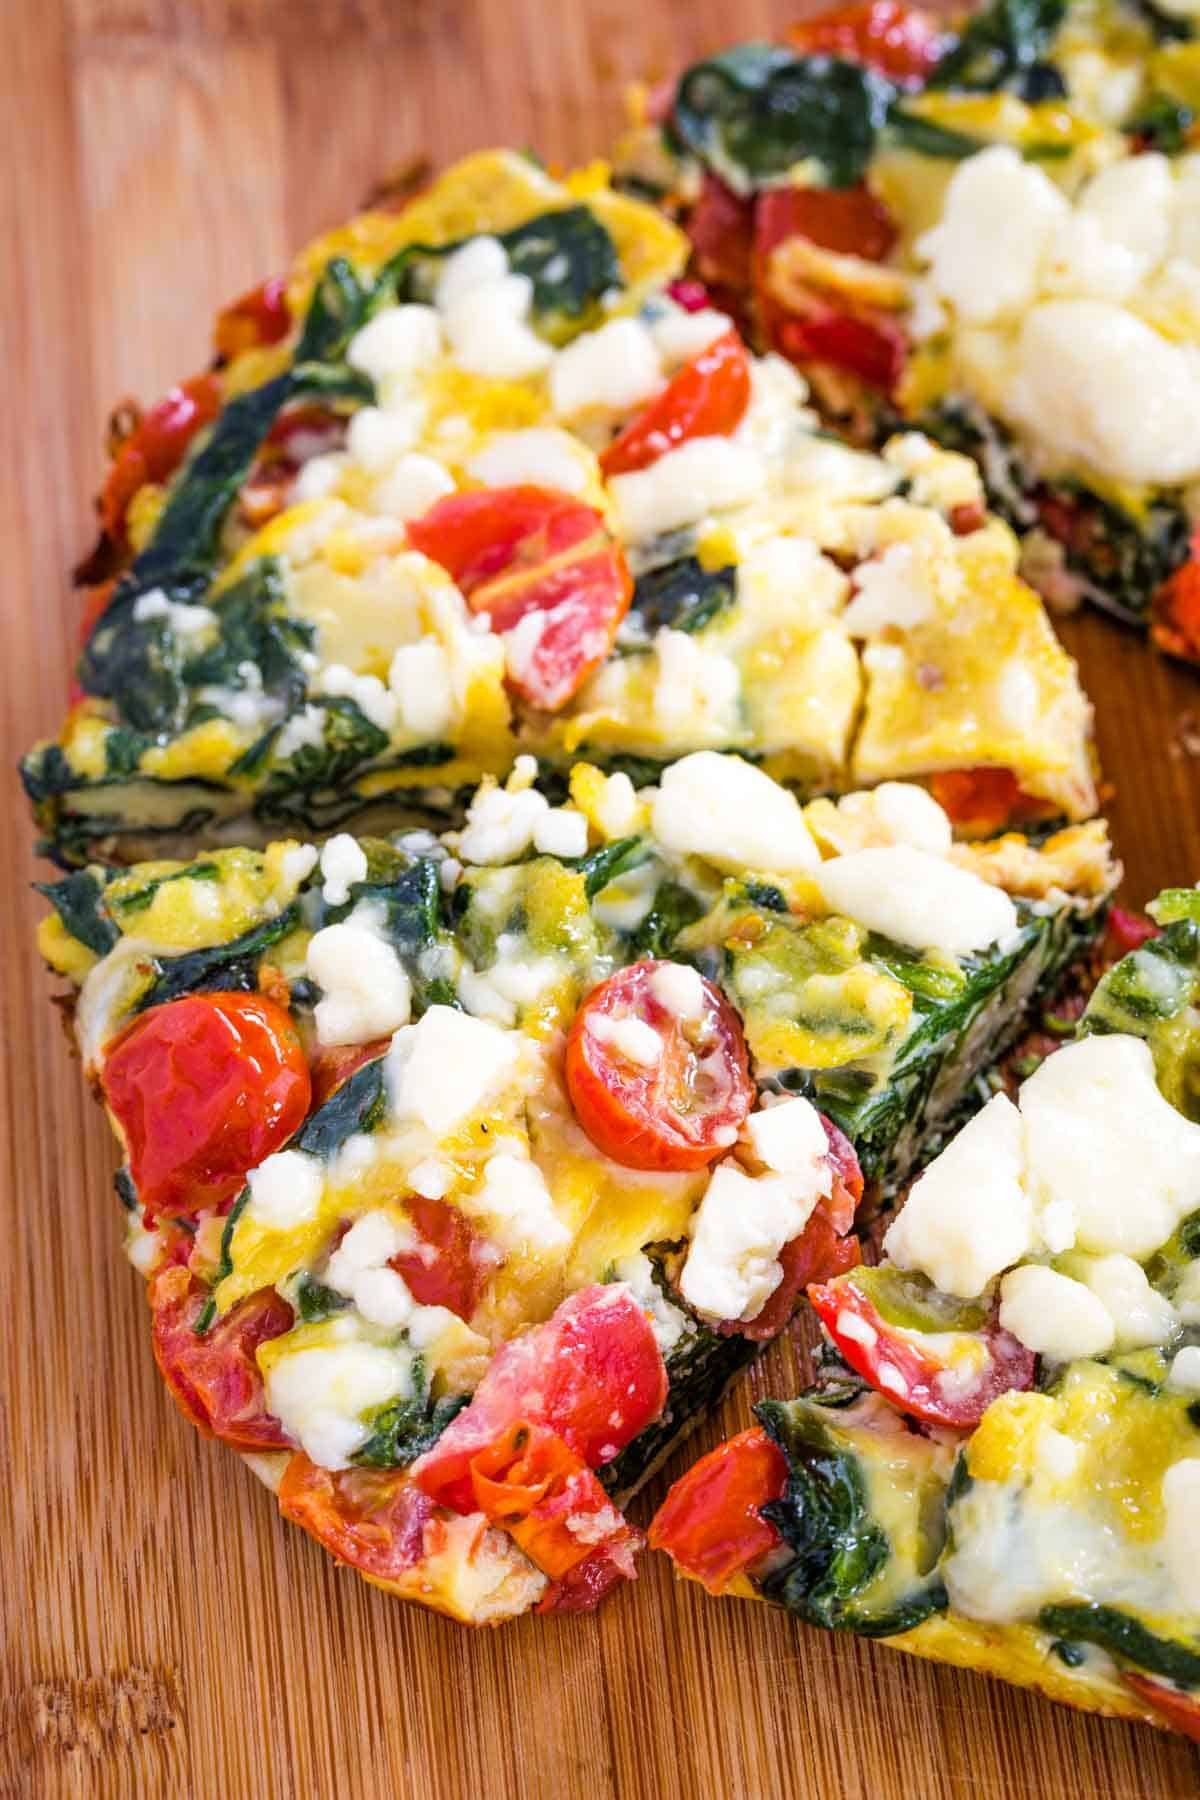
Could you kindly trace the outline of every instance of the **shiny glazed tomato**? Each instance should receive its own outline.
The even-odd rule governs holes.
[[[902,0],[864,0],[860,3],[836,7],[792,26],[787,35],[792,46],[805,54],[830,56],[870,66],[902,85],[920,86],[942,54],[944,39],[933,16],[923,10],[902,4]]]
[[[381,1584],[397,1581],[422,1560],[426,1526],[434,1515],[434,1504],[403,1471],[352,1468],[335,1472],[318,1467],[299,1451],[288,1463],[277,1495],[282,1515],[303,1527],[339,1560]]]
[[[286,336],[291,324],[291,316],[286,297],[286,280],[278,275],[268,279],[223,309],[218,316],[215,331],[215,349],[222,358],[230,359],[248,349],[277,343]]]
[[[147,1220],[225,1206],[243,1186],[246,1172],[284,1144],[302,1122],[309,1108],[311,1083],[300,1041],[287,1012],[261,994],[203,993],[171,1001],[136,1018],[108,1047],[100,1077],[106,1103],[125,1143],[132,1175]]]
[[[632,597],[633,583],[622,551],[609,534],[598,511],[567,495],[530,485],[488,489],[448,496],[406,527],[413,547],[446,569],[465,596],[472,611],[487,616],[494,632],[507,633],[535,618],[541,626],[526,626],[519,653],[509,654],[508,685],[530,705],[549,712],[563,707],[608,653]]]
[[[896,228],[885,206],[862,183],[843,188],[789,187],[763,192],[755,203],[755,252],[761,258],[790,237],[800,237],[827,251],[882,262],[896,242]]]
[[[216,377],[205,373],[175,387],[146,413],[118,451],[109,470],[98,504],[104,533],[116,541],[124,538],[126,512],[135,493],[148,482],[163,483],[178,468],[194,436],[217,416],[221,405],[221,386]]]
[[[184,1267],[172,1264],[152,1277],[149,1288],[154,1354],[164,1380],[183,1413],[200,1431],[246,1451],[290,1447],[279,1421],[267,1411],[263,1383],[256,1359],[258,1346],[292,1329],[293,1309],[271,1288],[246,1297],[201,1334],[195,1330],[209,1297],[207,1289]]]
[[[627,425],[601,455],[600,464],[606,477],[643,469],[691,438],[729,435],[741,421],[750,398],[750,373],[748,355],[737,332],[731,328],[712,342],[673,376],[664,389]]]
[[[694,1464],[672,1487],[648,1529],[650,1548],[667,1552],[683,1572],[699,1580],[713,1595],[723,1593],[731,1581],[782,1541],[776,1528],[760,1515],[762,1506],[783,1497],[788,1475],[785,1455],[761,1428],[752,1428],[725,1442]]]
[[[483,1287],[494,1265],[486,1255],[486,1241],[462,1212],[442,1199],[432,1199],[413,1193],[404,1195],[404,1208],[422,1242],[416,1247],[393,1256],[389,1265],[402,1276],[418,1305],[446,1307],[467,1321],[476,1309]]]
[[[701,1008],[693,1018],[680,1015],[656,991],[656,973],[673,965],[646,960],[620,971],[593,991],[580,1008],[567,1039],[565,1065],[567,1087],[578,1121],[598,1150],[626,1167],[650,1170],[699,1170],[729,1149],[752,1103],[754,1094],[743,1033],[737,1013],[713,983],[698,977]],[[644,1046],[634,1058],[628,1047],[639,1038]]]

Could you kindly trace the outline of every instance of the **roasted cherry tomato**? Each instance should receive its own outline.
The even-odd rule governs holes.
[[[903,4],[901,0],[862,0],[858,3],[833,8],[792,26],[787,33],[791,46],[808,55],[826,55],[872,67],[903,86],[920,86],[942,54],[945,41],[934,17],[925,11]]]
[[[118,451],[110,467],[99,501],[102,527],[110,539],[123,540],[127,510],[135,493],[148,482],[164,483],[177,469],[195,435],[216,417],[221,405],[221,388],[217,377],[205,373],[178,385],[148,411]]]
[[[772,347],[793,362],[801,365],[811,362],[827,364],[880,392],[892,394],[904,370],[908,342],[900,325],[887,314],[877,312],[870,315],[843,312],[816,301],[806,314],[786,313],[777,307],[767,331]]]
[[[335,1472],[319,1467],[298,1451],[288,1463],[277,1495],[283,1516],[302,1526],[338,1559],[382,1586],[398,1581],[424,1558],[426,1529],[433,1519],[434,1505],[404,1471],[353,1468]]]
[[[132,1174],[147,1220],[225,1206],[242,1187],[247,1172],[288,1140],[308,1112],[311,1084],[300,1041],[287,1013],[260,994],[199,993],[157,1006],[134,1020],[109,1046],[100,1075],[104,1096],[124,1140]]]
[[[754,245],[754,203],[738,196],[715,176],[705,172],[699,197],[687,217],[686,228],[692,247],[696,271],[702,281],[711,287],[741,294],[750,286]]]
[[[280,1423],[267,1411],[263,1383],[255,1356],[259,1345],[284,1334],[293,1326],[293,1309],[270,1288],[246,1297],[200,1335],[195,1328],[209,1297],[207,1288],[184,1267],[171,1263],[152,1277],[149,1286],[154,1354],[164,1380],[183,1413],[200,1431],[246,1451],[290,1447]]]
[[[704,1167],[728,1150],[755,1097],[745,1042],[737,1013],[713,983],[700,979],[700,1010],[695,1017],[680,1016],[656,990],[656,973],[672,966],[645,960],[618,972],[587,996],[566,1039],[565,1072],[568,1090],[578,1121],[598,1150],[627,1167],[650,1170],[686,1170]],[[644,1041],[637,1059],[630,1055],[622,1041],[623,1024]],[[659,1039],[656,1051],[648,1033]]]
[[[1156,1710],[1170,1727],[1200,1744],[1200,1693],[1189,1693],[1152,1678],[1123,1670],[1120,1677],[1141,1699]]]
[[[779,1532],[761,1513],[761,1507],[783,1497],[788,1473],[785,1455],[761,1428],[752,1428],[730,1439],[699,1460],[673,1485],[650,1525],[647,1538],[651,1549],[665,1551],[684,1573],[702,1582],[711,1594],[722,1594],[733,1580],[782,1541]]]
[[[1159,935],[1159,928],[1149,917],[1118,906],[1114,906],[1109,909],[1106,921],[1105,952],[1107,959],[1114,962]]]
[[[539,1610],[591,1610],[616,1580],[634,1576],[633,1558],[641,1539],[618,1512],[591,1469],[553,1430],[518,1420],[476,1453],[469,1464],[473,1507],[511,1536],[528,1558],[556,1584],[542,1599]]]
[[[407,1193],[404,1198],[404,1208],[422,1242],[412,1250],[403,1251],[391,1259],[391,1267],[401,1274],[418,1305],[444,1306],[462,1318],[469,1319],[477,1306],[484,1285],[495,1264],[488,1258],[486,1241],[465,1215],[455,1207],[442,1200]]]
[[[487,616],[493,630],[505,634],[534,614],[541,616],[541,628],[523,643],[518,660],[509,659],[508,685],[529,704],[549,712],[561,708],[606,657],[632,597],[633,583],[622,551],[609,534],[598,511],[567,495],[530,485],[479,490],[445,497],[421,518],[407,524],[411,544],[447,570],[466,597],[472,611]]]
[[[888,210],[862,183],[843,188],[789,187],[765,191],[755,202],[755,253],[761,259],[790,237],[801,237],[823,249],[872,261],[883,261],[895,244],[897,231]]]
[[[988,836],[1022,821],[1026,822],[1054,815],[1054,804],[1025,793],[1012,769],[980,766],[968,769],[937,772],[930,777],[930,790],[958,830],[968,835]]]
[[[282,276],[267,279],[222,310],[218,317],[215,330],[215,348],[219,356],[229,360],[248,349],[277,343],[286,336],[292,322],[286,296],[286,281]]]
[[[606,477],[643,469],[691,438],[730,435],[741,421],[750,398],[750,375],[748,355],[737,332],[730,328],[684,365],[602,453],[599,461]]]
[[[315,403],[287,408],[278,416],[238,494],[238,509],[243,522],[256,530],[286,508],[294,481],[305,463],[315,456],[340,450],[346,441],[347,419]]]
[[[924,1332],[892,1324],[877,1307],[868,1290],[877,1271],[865,1270],[807,1289],[818,1317],[843,1359],[898,1409],[927,1423],[963,1429],[976,1427],[988,1406],[1000,1393],[1031,1388],[1035,1373],[1035,1355],[993,1320],[977,1330]],[[949,1360],[945,1346],[949,1340],[955,1343],[954,1361]],[[937,1348],[930,1347],[929,1337],[936,1337]]]
[[[1155,593],[1152,603],[1151,635],[1157,647],[1170,654],[1191,661],[1200,661],[1200,563],[1194,552],[1192,558],[1178,569]]]
[[[412,1473],[429,1496],[464,1513],[473,1509],[470,1465],[480,1450],[487,1450],[517,1421],[548,1428],[591,1469],[604,1465],[662,1412],[667,1392],[665,1365],[647,1315],[624,1286],[614,1285],[583,1288],[563,1302],[549,1320],[499,1348],[467,1407],[449,1424],[435,1446],[412,1465]]]

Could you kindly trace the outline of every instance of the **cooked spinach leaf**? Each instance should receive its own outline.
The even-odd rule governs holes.
[[[306,1271],[295,1284],[294,1293],[296,1310],[304,1323],[318,1322],[343,1310],[352,1303],[349,1298],[321,1282]]]
[[[219,635],[211,645],[188,658],[182,674],[189,691],[207,685],[235,688],[246,685],[243,671],[248,664],[257,670],[263,693],[291,708],[299,704],[306,692],[307,680],[298,656],[312,648],[316,630],[309,622],[288,616],[282,571],[276,558],[263,558],[249,568],[244,576],[221,596],[214,609],[219,622]]]
[[[631,952],[638,957],[659,957],[669,954],[679,933],[701,917],[704,909],[699,899],[681,884],[666,880],[656,890],[651,908],[629,939]]]
[[[268,805],[276,794],[308,796],[320,792],[336,792],[359,768],[381,755],[388,745],[387,735],[367,718],[355,701],[345,696],[332,697],[322,696],[320,703],[324,713],[323,739],[320,745],[302,744],[284,766],[272,773],[263,792]]]
[[[641,864],[652,854],[642,838],[634,836],[614,841],[567,865],[576,868],[584,877],[586,898],[592,900],[620,875]]]
[[[209,1330],[216,1316],[215,1289],[233,1273],[232,1242],[235,1228],[250,1198],[250,1189],[247,1185],[239,1193],[225,1219],[221,1237],[219,1258],[212,1280],[212,1291],[194,1322],[193,1329],[195,1335],[202,1336]]]
[[[577,329],[605,294],[624,285],[615,245],[607,229],[585,204],[542,214],[500,236],[513,272],[529,277],[533,286],[532,312],[539,331],[553,342],[560,342]]]
[[[325,266],[317,280],[296,350],[295,364],[299,366],[340,364],[350,340],[366,321],[378,283],[364,283],[350,261],[336,255]]]
[[[35,890],[49,900],[71,936],[99,956],[103,956],[115,946],[120,934],[106,910],[104,900],[104,885],[92,870],[84,869],[51,883],[34,883]]]
[[[378,1057],[359,1068],[339,1086],[305,1124],[295,1139],[295,1147],[327,1162],[349,1137],[357,1133],[373,1131],[382,1120],[386,1106],[383,1057]]]
[[[737,597],[737,573],[735,564],[707,571],[695,556],[687,556],[643,573],[636,581],[630,611],[649,636],[664,627],[687,632],[699,632],[734,605]]]
[[[1044,1607],[1038,1617],[1038,1626],[1067,1643],[1090,1642],[1122,1660],[1191,1691],[1200,1687],[1200,1641],[1184,1643],[1157,1635],[1129,1613],[1096,1603],[1064,1603]]]
[[[931,120],[905,110],[904,105],[896,104],[889,111],[888,130],[890,138],[900,147],[928,157],[947,160],[960,160],[975,154],[987,146],[983,140],[938,124]]]
[[[468,1404],[469,1396],[461,1395],[432,1399],[422,1357],[414,1360],[412,1373],[413,1393],[411,1398],[389,1402],[374,1415],[372,1435],[352,1459],[357,1465],[378,1468],[405,1467],[434,1445],[451,1420]]]
[[[1046,94],[1037,92],[1037,69],[1066,13],[1066,0],[994,0],[986,9],[970,18],[957,38],[936,65],[929,79],[929,87],[990,92],[1010,86],[1023,98],[1044,98]],[[1026,95],[1024,85],[1032,78],[1035,90]]]
[[[228,942],[192,951],[179,956],[156,958],[157,977],[138,1001],[137,1010],[142,1011],[193,992],[214,990],[253,991],[257,985],[258,972],[263,952],[294,928],[299,918],[298,908],[294,904],[277,915]]]

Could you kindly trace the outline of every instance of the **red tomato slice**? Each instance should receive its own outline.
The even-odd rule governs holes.
[[[267,1411],[263,1384],[255,1355],[258,1346],[292,1329],[293,1309],[270,1288],[246,1297],[199,1336],[194,1328],[209,1297],[207,1289],[185,1267],[171,1263],[152,1277],[149,1288],[154,1356],[168,1388],[185,1416],[202,1432],[246,1451],[291,1447],[279,1421]]]
[[[1111,961],[1115,961],[1159,935],[1159,928],[1150,918],[1121,907],[1113,906],[1109,911],[1106,922],[1105,955]]]
[[[634,1555],[642,1540],[616,1510],[589,1466],[552,1430],[517,1420],[472,1458],[469,1469],[474,1507],[512,1537],[527,1557],[556,1584],[541,1600],[538,1610],[591,1610],[617,1579],[634,1577]]]
[[[852,1142],[831,1119],[821,1113],[821,1120],[829,1146],[829,1158],[834,1171],[834,1184],[831,1196],[823,1204],[829,1216],[831,1225],[836,1232],[843,1233],[849,1230],[864,1193],[864,1179],[860,1163]]]
[[[600,513],[569,496],[531,485],[480,490],[446,497],[406,529],[412,545],[447,570],[466,597],[473,612],[487,615],[493,630],[506,633],[534,612],[542,615],[542,631],[526,649],[519,670],[509,670],[509,687],[531,705],[550,712],[562,707],[606,657],[632,597],[633,583],[622,551],[608,533]]]
[[[750,287],[754,244],[754,202],[739,197],[715,176],[705,172],[699,198],[687,218],[686,231],[692,246],[696,271],[702,281],[714,287],[742,294]]]
[[[751,1321],[723,1323],[717,1328],[722,1335],[739,1335],[753,1342],[767,1342],[777,1337],[793,1316],[799,1296],[814,1282],[827,1282],[857,1266],[862,1258],[858,1241],[853,1235],[839,1234],[825,1209],[827,1202],[821,1202],[810,1217],[802,1234],[784,1246],[778,1258],[784,1276],[758,1314]]]
[[[427,1527],[434,1515],[434,1505],[405,1472],[354,1468],[335,1472],[320,1468],[298,1451],[288,1463],[277,1495],[283,1516],[302,1526],[339,1560],[383,1586],[399,1580],[422,1561]]]
[[[755,201],[755,253],[763,260],[777,245],[791,237],[801,237],[827,251],[881,262],[893,248],[898,233],[886,207],[861,183],[844,188],[790,187],[765,191]]]
[[[942,55],[944,41],[936,19],[925,11],[905,5],[899,0],[863,0],[859,3],[834,8],[792,26],[787,33],[791,45],[805,54],[830,56],[872,67],[902,85],[919,87]]]
[[[673,376],[662,391],[628,424],[600,456],[601,469],[606,477],[643,469],[691,438],[730,435],[746,412],[750,394],[750,369],[746,350],[736,330],[729,329],[710,344]]]
[[[1200,1694],[1186,1692],[1149,1677],[1121,1670],[1121,1679],[1144,1701],[1154,1708],[1171,1727],[1195,1742],[1200,1743]]]
[[[977,1371],[968,1381],[941,1356],[922,1345],[919,1332],[904,1331],[886,1320],[852,1275],[843,1275],[829,1284],[809,1286],[808,1298],[842,1358],[896,1408],[927,1423],[965,1429],[977,1426],[987,1407],[1000,1393],[1031,1388],[1035,1373],[1036,1356],[994,1321],[978,1332],[959,1334],[974,1337],[983,1355]]]
[[[392,1257],[390,1266],[401,1274],[418,1304],[444,1306],[465,1320],[470,1318],[477,1307],[482,1289],[495,1265],[486,1255],[486,1242],[464,1214],[445,1201],[408,1193],[404,1198],[404,1207],[423,1243],[417,1248]]]
[[[108,536],[116,541],[124,538],[126,513],[133,496],[146,482],[165,482],[179,465],[194,436],[217,416],[221,406],[221,388],[217,377],[206,373],[178,385],[148,411],[114,457],[98,502],[102,526]]]
[[[268,279],[223,309],[218,316],[215,329],[215,348],[219,356],[229,359],[250,348],[277,343],[286,336],[291,324],[291,316],[286,297],[286,279],[278,275]]]
[[[1193,556],[1160,587],[1153,597],[1151,634],[1156,646],[1169,654],[1191,661],[1200,661],[1200,562]]]
[[[244,1185],[246,1172],[282,1146],[303,1121],[309,1106],[311,1083],[300,1040],[286,1011],[260,994],[203,993],[168,1002],[136,1018],[109,1046],[100,1076],[104,1097],[126,1146],[133,1179],[147,1219],[224,1207]]]
[[[817,362],[831,365],[883,393],[892,393],[903,374],[908,346],[902,327],[888,314],[850,314],[816,303],[812,312],[804,316],[788,314],[776,307],[771,324],[767,324],[764,307],[764,325],[773,348],[795,363]]]
[[[959,830],[970,835],[992,835],[1019,822],[1053,816],[1054,804],[1025,793],[1011,769],[980,766],[974,768],[934,773],[930,779],[930,791]]]
[[[703,1168],[729,1149],[755,1098],[739,1016],[717,987],[702,979],[703,1009],[698,1019],[680,1019],[653,991],[653,976],[664,964],[646,960],[623,969],[593,990],[580,1008],[567,1039],[564,1065],[567,1087],[578,1121],[596,1147],[621,1165],[646,1170],[685,1170]],[[618,1022],[630,1020],[651,1028],[661,1040],[661,1055],[651,1067],[627,1059],[606,1035]]]
[[[468,1406],[449,1424],[435,1446],[412,1465],[413,1476],[436,1501],[467,1513],[473,1505],[470,1469],[473,1458],[517,1422],[547,1427],[592,1469],[604,1465],[661,1413],[666,1402],[667,1378],[663,1359],[646,1314],[625,1287],[615,1285],[584,1288],[563,1302],[549,1320],[499,1348]]]
[[[761,1514],[761,1506],[783,1497],[789,1472],[784,1454],[761,1428],[751,1428],[725,1442],[697,1462],[672,1487],[648,1528],[648,1543],[652,1549],[665,1551],[684,1573],[700,1581],[715,1596],[724,1592],[732,1580],[781,1543],[780,1533]]]

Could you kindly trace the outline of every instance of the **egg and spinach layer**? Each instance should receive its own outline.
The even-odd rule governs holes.
[[[921,53],[905,71],[851,62],[806,48],[806,30],[820,34],[821,16],[792,33],[794,47],[743,44],[685,72],[666,123],[636,128],[617,160],[641,191],[654,191],[692,234],[699,273],[739,290],[761,341],[792,349],[830,415],[868,435],[887,435],[901,419],[978,461],[991,505],[1025,537],[1025,576],[1064,609],[1086,598],[1131,623],[1150,624],[1163,649],[1200,658],[1200,616],[1192,584],[1169,581],[1188,562],[1200,472],[1197,400],[1200,396],[1200,46],[1194,5],[1144,6],[1117,0],[1072,0],[1018,7],[995,3],[938,39],[926,14]],[[737,231],[756,251],[738,259]]]
[[[846,1134],[873,1189],[891,1190],[921,1162],[950,1117],[981,1100],[979,1077],[1019,1030],[1024,1015],[1095,938],[1115,876],[1102,824],[1073,825],[1038,845],[1015,834],[985,846],[954,845],[947,817],[921,787],[895,783],[802,808],[791,792],[742,759],[700,751],[639,793],[624,774],[575,764],[568,803],[554,807],[531,785],[532,761],[476,792],[460,832],[214,849],[191,861],[88,866],[47,885],[41,953],[73,985],[75,1030],[86,1073],[113,1106],[113,1072],[136,1031],[189,1001],[261,998],[286,1016],[312,1072],[314,1103],[295,1131],[221,1204],[155,1213],[126,1166],[119,1177],[132,1260],[150,1282],[157,1356],[184,1412],[248,1453],[291,1517],[312,1523],[296,1492],[334,1483],[359,1532],[387,1479],[390,1512],[377,1518],[364,1573],[465,1620],[499,1619],[545,1600],[547,1573],[528,1542],[460,1508],[428,1510],[398,1574],[388,1531],[407,1468],[472,1418],[471,1395],[494,1395],[501,1359],[600,1293],[649,1321],[665,1365],[667,1403],[628,1443],[600,1445],[600,1482],[619,1502],[756,1352],[753,1323],[784,1277],[779,1259],[821,1200],[811,1172],[826,1165],[820,1114]],[[653,1172],[612,1161],[586,1134],[564,1076],[564,1040],[588,995],[629,964],[647,964],[671,1009],[685,1013],[707,982],[734,1009],[755,1095],[743,1129],[730,1131],[716,1165]],[[255,1339],[238,1338],[236,1431],[211,1423],[230,1403],[230,1372],[196,1374],[250,1319]],[[610,1053],[634,1070],[654,1067],[644,1037],[626,1021],[605,1030]],[[322,1539],[354,1562],[345,1516],[343,1537]]]
[[[66,866],[274,836],[453,822],[475,782],[529,751],[561,779],[578,755],[645,780],[677,755],[705,748],[741,751],[806,793],[977,768],[1006,771],[1032,815],[1085,818],[1095,809],[1087,703],[1034,593],[1018,576],[1015,537],[985,512],[975,464],[910,432],[865,455],[824,436],[802,380],[783,358],[746,353],[725,314],[672,285],[687,256],[687,238],[652,207],[611,190],[601,165],[556,182],[524,156],[497,151],[468,158],[398,213],[366,213],[305,250],[276,304],[275,341],[230,346],[205,381],[215,416],[195,424],[179,465],[151,480],[169,421],[122,448],[106,491],[105,582],[92,589],[75,702],[58,737],[29,753],[22,770],[48,852]],[[525,497],[488,516],[497,560],[418,548],[447,541],[447,506],[487,495]],[[689,385],[718,353],[731,362],[739,400],[724,421],[690,409]],[[665,435],[607,477],[601,462],[616,433],[657,405],[669,408]],[[517,617],[519,593],[536,563],[543,602]],[[511,525],[536,489],[547,522]],[[549,539],[568,524],[575,536],[562,551]]]
[[[1200,1711],[1200,1586],[1196,1551],[1200,1485],[1200,890],[1169,890],[1150,909],[1162,929],[1102,977],[1072,1042],[1042,1063],[1013,1100],[998,1094],[922,1174],[883,1240],[882,1261],[810,1291],[827,1334],[817,1386],[793,1402],[764,1401],[755,1411],[782,1460],[762,1509],[773,1537],[721,1586],[781,1603],[809,1623],[886,1638],[900,1647],[1038,1687],[1057,1700],[1195,1731]],[[691,1573],[703,1572],[677,1503],[665,1544]]]

